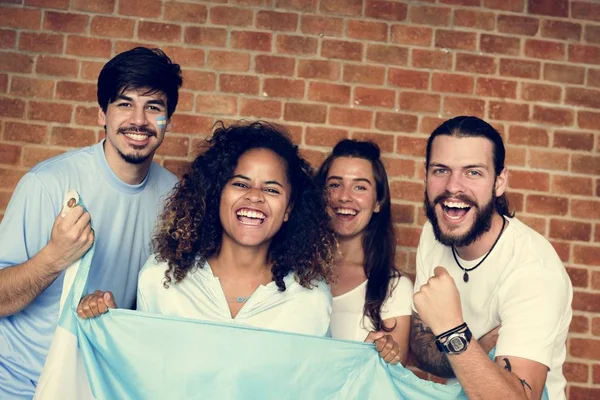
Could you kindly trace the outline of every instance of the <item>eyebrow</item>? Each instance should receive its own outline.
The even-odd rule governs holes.
[[[369,179],[365,178],[355,178],[351,180],[354,182],[365,182],[372,186],[372,182]],[[327,181],[332,180],[343,180],[343,178],[339,176],[331,176],[327,178]]]
[[[473,169],[478,168],[482,169],[487,170],[489,169],[487,165],[485,164],[470,164],[462,167],[460,168],[465,169]],[[452,169],[446,165],[439,163],[433,162],[429,164],[429,168],[434,167],[439,167],[448,169]]]
[[[240,174],[237,174],[233,176],[232,179],[238,178],[246,181],[250,181],[252,180],[248,177],[244,175]],[[277,185],[283,188],[285,186],[279,182],[275,180],[270,180],[263,182],[266,184],[272,184]]]
[[[154,99],[147,101],[146,104],[153,104],[160,105],[164,107],[166,107],[166,106],[165,102],[161,99]],[[117,97],[117,100],[123,100],[131,102],[133,102],[133,98],[130,97],[123,94],[119,94]]]

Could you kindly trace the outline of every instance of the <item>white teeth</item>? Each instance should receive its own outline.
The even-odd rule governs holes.
[[[147,135],[139,134],[127,133],[126,136],[134,140],[139,141],[145,140],[148,136]]]
[[[346,215],[350,215],[352,216],[357,215],[357,211],[352,209],[342,208],[337,208],[335,210],[337,214]]]
[[[445,201],[443,202],[444,206],[451,208],[470,208],[470,205],[460,202]]]
[[[245,209],[241,209],[236,212],[236,215],[250,218],[259,219],[265,219],[266,215],[259,211],[254,211]]]

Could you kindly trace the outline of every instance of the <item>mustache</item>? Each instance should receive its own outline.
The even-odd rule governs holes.
[[[447,191],[437,196],[436,196],[432,202],[432,205],[436,206],[435,205],[444,201],[450,199],[458,200],[471,206],[472,207],[477,207],[477,204],[475,200],[465,194],[460,193],[458,194],[453,194]]]
[[[118,134],[133,133],[138,133],[138,134],[142,133],[151,136],[156,136],[157,134],[155,130],[150,127],[146,126],[140,126],[133,125],[125,127],[120,127],[117,131]]]

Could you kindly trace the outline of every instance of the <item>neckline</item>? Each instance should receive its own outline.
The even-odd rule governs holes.
[[[142,191],[148,183],[148,179],[152,170],[154,167],[154,163],[151,163],[150,167],[143,181],[136,185],[130,185],[120,179],[110,167],[106,158],[104,147],[106,139],[104,139],[93,146],[93,153],[101,173],[110,185],[122,192],[130,194],[136,194]]]
[[[339,299],[352,293],[356,291],[363,286],[365,286],[368,281],[368,279],[366,279],[358,285],[346,292],[337,296],[333,296],[333,298],[334,300]]]

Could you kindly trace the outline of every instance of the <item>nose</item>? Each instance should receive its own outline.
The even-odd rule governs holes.
[[[464,189],[463,174],[453,172],[449,174],[449,175],[446,182],[446,190],[450,193],[454,194],[455,193],[460,193],[464,191]]]
[[[263,202],[264,200],[263,191],[258,188],[251,188],[247,191],[246,195],[246,199],[251,202],[256,203]]]
[[[130,117],[130,122],[134,125],[139,126],[143,126],[147,125],[148,122],[146,114],[146,110],[142,107],[133,107]]]
[[[339,201],[343,202],[347,202],[351,201],[351,188],[347,186],[343,186],[339,191],[339,198],[338,196]]]

